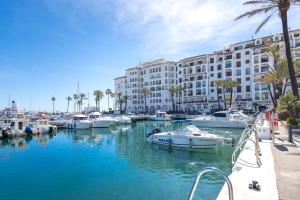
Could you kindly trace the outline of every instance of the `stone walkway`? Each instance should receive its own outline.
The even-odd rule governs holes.
[[[279,195],[279,200],[295,200],[300,199],[300,134],[293,135],[294,143],[288,143],[288,136],[286,128],[281,124],[279,124],[278,135],[275,136],[275,146],[272,146],[272,151],[274,159],[275,170]]]

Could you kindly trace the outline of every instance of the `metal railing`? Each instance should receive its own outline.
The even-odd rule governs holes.
[[[261,162],[259,157],[260,155],[259,140],[256,127],[257,122],[262,119],[262,115],[260,114],[259,114],[253,124],[249,127],[244,130],[236,147],[233,152],[232,157],[232,165],[234,165],[236,161],[236,154],[242,150],[245,143],[249,140],[250,140],[254,143],[255,147],[255,153],[256,161],[259,167],[261,164]],[[254,140],[249,138],[254,131]]]
[[[220,170],[214,167],[207,167],[199,173],[198,174],[194,182],[191,192],[190,192],[188,200],[192,200],[194,196],[196,190],[199,182],[202,175],[208,172],[212,172],[211,171],[219,173],[224,179],[228,186],[228,188],[229,200],[234,200],[233,195],[233,189],[232,184],[229,178]]]

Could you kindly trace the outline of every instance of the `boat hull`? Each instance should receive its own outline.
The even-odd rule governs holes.
[[[70,129],[89,129],[91,126],[91,122],[69,122],[65,124],[65,128]]]
[[[207,138],[186,137],[176,136],[160,136],[150,135],[147,139],[147,141],[151,143],[165,145],[175,147],[187,148],[200,149],[214,148],[217,145],[223,141],[223,140]]]
[[[115,124],[115,123],[114,121],[102,120],[97,120],[93,122],[92,123],[92,128],[107,128]]]
[[[209,120],[192,120],[192,123],[197,126],[200,127],[218,128],[240,128],[242,129],[246,127],[247,126],[247,122],[245,121],[227,121]]]

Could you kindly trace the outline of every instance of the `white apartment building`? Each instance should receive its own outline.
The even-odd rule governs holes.
[[[176,85],[176,70],[176,64],[177,63],[161,59],[157,60],[143,63],[131,68],[126,70],[126,76],[115,78],[115,91],[116,93],[120,92],[124,95],[128,96],[127,108],[127,112],[141,113],[144,112],[145,102],[144,94],[142,92],[142,87],[147,87],[151,92],[146,98],[146,109],[152,113],[158,110],[164,110],[166,111],[171,109],[172,104],[170,95],[168,91],[169,88]],[[117,102],[116,106],[119,110],[119,105]]]
[[[176,63],[170,61],[158,60],[151,62],[144,63],[136,67],[126,70],[126,77],[127,83],[123,93],[129,95],[131,100],[128,104],[128,108],[133,112],[143,110],[143,95],[139,93],[138,87],[149,87],[151,91],[151,96],[148,100],[147,105],[149,105],[152,112],[156,110],[172,110],[172,105],[170,95],[168,91],[169,87],[180,86],[186,90],[177,94],[175,99],[176,105],[176,110],[194,111],[202,109],[213,109],[218,107],[217,87],[214,81],[227,79],[236,80],[240,86],[233,89],[233,107],[241,109],[246,108],[250,108],[254,101],[258,106],[267,106],[271,104],[269,93],[267,85],[260,84],[259,82],[264,74],[273,68],[273,58],[269,53],[264,51],[266,47],[274,43],[282,44],[281,52],[283,56],[285,55],[283,37],[281,33],[260,38],[254,39],[230,45],[222,50],[210,54],[206,54],[182,59]],[[300,59],[300,29],[289,32],[292,51],[294,59]],[[223,108],[224,102],[222,88],[219,88],[219,100]],[[225,92],[225,99],[229,99],[230,92],[227,88]],[[300,83],[300,76],[297,75],[298,83]],[[120,79],[115,80],[116,87]],[[119,91],[119,86],[114,89]]]

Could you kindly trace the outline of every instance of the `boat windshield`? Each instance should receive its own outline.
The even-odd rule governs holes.
[[[190,126],[181,127],[178,129],[176,130],[181,131],[186,131],[197,132],[201,131],[194,125],[188,125]]]
[[[90,115],[89,118],[92,119],[100,118],[100,115]]]
[[[74,120],[87,120],[87,117],[76,117],[75,115]]]

